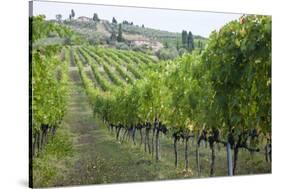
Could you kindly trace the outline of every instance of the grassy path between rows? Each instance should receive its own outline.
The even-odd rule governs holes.
[[[102,122],[94,118],[93,113],[84,90],[81,81],[77,78],[78,74],[77,70],[73,69],[70,74],[71,78],[71,87],[69,108],[64,120],[61,130],[69,132],[73,147],[73,155],[65,160],[60,162],[63,169],[58,169],[57,178],[54,182],[49,184],[55,186],[93,184],[110,183],[137,181],[157,180],[161,179],[172,178],[176,176],[174,167],[171,163],[159,162],[155,162],[150,155],[145,153],[138,145],[134,146],[131,144],[126,142],[122,144],[118,141],[116,141],[115,136],[109,132]]]

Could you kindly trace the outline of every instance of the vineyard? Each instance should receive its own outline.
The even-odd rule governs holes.
[[[219,32],[212,33],[208,40],[206,48],[201,52],[197,51],[169,61],[161,61],[153,56],[140,52],[116,49],[85,44],[67,45],[51,45],[38,48],[32,51],[32,74],[31,78],[32,100],[32,158],[44,157],[44,150],[49,148],[57,134],[58,130],[63,130],[65,124],[64,120],[70,109],[72,100],[78,95],[85,94],[87,106],[91,109],[89,126],[103,133],[103,137],[98,140],[109,140],[118,146],[125,146],[127,154],[140,153],[142,157],[141,161],[137,160],[129,160],[136,163],[130,167],[142,165],[147,178],[140,173],[133,178],[127,180],[119,175],[118,181],[133,181],[235,175],[271,172],[271,18],[266,16],[242,16],[240,20],[231,22],[221,28]],[[73,184],[85,184],[117,182],[113,176],[104,180],[94,180],[100,176],[93,174],[93,180],[67,182]],[[78,100],[76,106],[82,106],[84,100]],[[65,32],[60,35],[74,35],[70,32]],[[152,175],[151,170],[160,172]],[[93,166],[98,167],[99,163],[95,162]],[[53,25],[51,29],[59,30]],[[135,169],[136,174],[141,171]],[[82,112],[78,115],[83,116]]]

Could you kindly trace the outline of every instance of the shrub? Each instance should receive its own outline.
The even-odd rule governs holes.
[[[119,42],[121,43],[116,43],[116,48],[122,50],[129,50],[129,46],[125,43],[123,42]]]
[[[178,52],[177,52],[176,48],[163,48],[161,49],[156,52],[156,56],[161,60],[167,60],[174,59],[178,56]]]

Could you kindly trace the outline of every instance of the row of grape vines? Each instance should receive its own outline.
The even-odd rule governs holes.
[[[140,53],[121,51],[103,48],[85,47],[78,47],[72,49],[79,72],[95,114],[104,120],[111,131],[116,133],[116,139],[123,141],[126,135],[133,143],[137,143],[135,135],[139,131],[144,150],[160,161],[160,135],[165,135],[173,139],[174,146],[175,166],[178,167],[178,143],[181,139],[185,144],[185,169],[189,168],[189,154],[188,143],[192,140],[196,140],[196,160],[198,176],[200,173],[200,145],[203,141],[209,144],[211,153],[210,176],[215,176],[216,145],[222,145],[226,147],[228,175],[236,175],[239,149],[245,149],[252,153],[257,152],[264,152],[266,161],[271,161],[271,34],[271,21],[268,17],[258,16],[244,16],[238,21],[234,21],[223,27],[219,33],[212,33],[207,47],[202,54],[196,54],[186,55],[174,61],[162,62],[157,62],[149,56]],[[92,69],[96,85],[85,74],[83,58]],[[259,36],[259,44],[256,46],[256,39],[251,36]]]
[[[32,115],[31,119],[32,137],[32,158],[41,151],[48,142],[49,138],[53,137],[61,123],[65,113],[68,99],[68,92],[69,88],[68,79],[68,72],[70,59],[68,58],[70,57],[68,48],[59,46],[48,46],[32,52],[32,56],[31,75],[32,73],[31,87],[30,85],[32,96],[31,103]]]

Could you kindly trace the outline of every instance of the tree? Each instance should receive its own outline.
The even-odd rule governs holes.
[[[97,13],[94,13],[93,17],[93,21],[99,22],[100,20]]]
[[[75,13],[73,9],[71,9],[71,17],[74,18],[75,17]]]
[[[187,44],[187,48],[189,52],[192,52],[194,49],[194,41],[193,36],[191,31],[189,31],[187,38],[187,42],[186,40]]]
[[[162,48],[157,51],[156,54],[157,57],[162,60],[169,60],[174,59],[178,56],[178,52],[175,47],[171,47],[173,48]]]
[[[75,17],[75,13],[73,9],[71,9],[71,13],[69,14],[69,18],[70,20]]]
[[[127,25],[129,25],[129,22],[126,20],[125,19],[122,23],[122,24]]]
[[[116,21],[115,17],[113,17],[112,22],[113,24],[117,24],[117,19]]]
[[[112,41],[116,41],[117,39],[117,37],[115,31],[113,30],[111,34],[110,39]]]
[[[185,49],[187,46],[187,31],[183,30],[182,33],[182,45]]]
[[[57,14],[56,17],[56,19],[60,24],[62,20],[62,15],[61,14]]]
[[[118,33],[117,40],[118,42],[122,42],[123,41],[122,32],[122,26],[123,25],[119,24]]]
[[[179,41],[177,37],[176,46],[176,48],[179,52],[180,46],[179,45]]]

